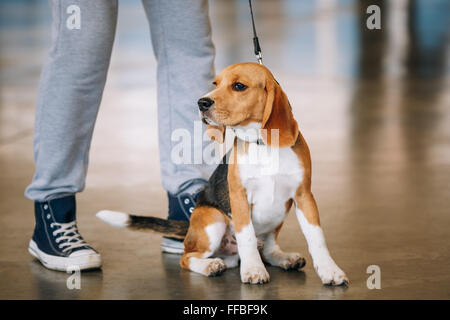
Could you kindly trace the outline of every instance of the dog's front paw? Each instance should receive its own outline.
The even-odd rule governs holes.
[[[338,267],[334,261],[329,261],[314,266],[317,273],[321,279],[322,283],[326,285],[333,285],[337,286],[342,285],[348,285],[349,281],[347,277],[343,271]]]
[[[282,269],[287,270],[298,270],[304,267],[306,263],[306,260],[298,253],[285,253],[283,257],[279,262],[279,265]]]
[[[226,266],[223,260],[219,258],[214,258],[216,259],[211,259],[211,261],[207,264],[206,268],[205,273],[207,276],[216,276],[222,273],[226,270]]]
[[[257,284],[261,284],[266,283],[270,281],[270,277],[269,274],[263,264],[259,265],[247,266],[241,266],[241,281],[244,283]]]

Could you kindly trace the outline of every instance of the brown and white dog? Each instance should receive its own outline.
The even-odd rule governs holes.
[[[311,190],[311,162],[309,149],[299,130],[286,96],[267,67],[254,63],[242,63],[227,67],[215,79],[216,88],[198,101],[202,120],[209,125],[207,131],[211,138],[220,143],[224,142],[226,126],[233,129],[236,136],[232,149],[213,173],[205,189],[200,196],[189,222],[171,221],[150,217],[141,217],[110,211],[101,211],[97,216],[113,225],[143,230],[150,230],[174,237],[184,238],[184,252],[180,262],[182,268],[210,276],[218,275],[228,268],[237,267],[240,259],[240,272],[242,283],[267,283],[270,277],[263,262],[286,269],[301,269],[306,263],[300,254],[283,252],[277,244],[277,237],[289,210],[294,205],[299,223],[307,241],[316,272],[324,284],[337,285],[348,284],[347,277],[330,256],[320,224],[318,209]]]

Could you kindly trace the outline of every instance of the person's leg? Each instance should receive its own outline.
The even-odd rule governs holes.
[[[150,25],[153,48],[158,64],[157,76],[158,88],[158,113],[160,162],[163,187],[167,190],[169,201],[169,219],[182,220],[188,220],[194,208],[199,192],[206,182],[205,177],[211,174],[214,167],[203,164],[198,155],[202,154],[204,144],[193,138],[195,133],[202,135],[204,128],[200,123],[197,102],[199,98],[212,89],[212,82],[214,75],[214,59],[215,51],[212,41],[207,0],[186,0],[182,1],[172,0],[159,1],[155,0],[142,0]],[[191,163],[176,164],[171,157],[174,144],[172,140],[172,135],[176,129],[182,130],[189,135],[191,145],[190,158]],[[174,239],[164,238],[161,246],[163,251],[173,253],[183,253],[183,243]],[[201,130],[194,131],[195,121]]]
[[[171,140],[172,133],[177,129],[182,129],[190,133],[192,150],[190,159],[194,163],[194,156],[202,153],[202,144],[194,145],[194,121],[200,121],[197,100],[212,88],[212,80],[214,76],[214,60],[215,50],[211,38],[211,29],[208,12],[208,0],[187,0],[183,1],[171,0],[160,1],[156,0],[142,0],[149,20],[153,47],[158,64],[157,76],[158,84],[158,107],[159,141],[160,158],[163,187],[171,194],[175,194],[180,190],[180,186],[187,181],[203,177],[211,173],[213,168],[200,163],[196,164],[175,164],[171,156],[173,145],[177,143]]]
[[[74,238],[66,238],[76,233],[72,227],[64,225],[75,221],[75,201],[74,194],[83,190],[88,163],[88,154],[95,122],[105,83],[114,38],[117,16],[117,1],[65,0],[51,0],[53,20],[52,29],[52,46],[42,71],[38,92],[35,127],[34,152],[36,171],[32,182],[25,191],[26,197],[35,201],[36,227],[30,247],[30,252],[41,260],[48,268],[63,269],[67,266],[63,260],[78,251],[93,249],[83,245]],[[60,246],[61,242],[77,242],[79,246],[69,245]],[[44,261],[46,256],[58,255],[58,259]]]
[[[88,153],[94,126],[106,78],[115,31],[117,12],[117,1],[63,0],[52,0],[53,23],[52,28],[52,46],[42,71],[37,100],[34,145],[34,152],[36,171],[32,182],[26,190],[26,196],[33,201],[42,201],[82,191],[84,187],[88,161]]]

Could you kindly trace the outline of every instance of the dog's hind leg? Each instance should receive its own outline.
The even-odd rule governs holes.
[[[189,229],[184,242],[185,251],[180,261],[181,267],[207,276],[214,276],[220,274],[227,269],[223,259],[213,257],[219,248],[226,230],[228,222],[225,216],[218,210],[211,207],[204,206],[195,208],[191,217]]]

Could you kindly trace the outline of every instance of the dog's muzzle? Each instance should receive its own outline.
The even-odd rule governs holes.
[[[214,100],[211,99],[207,97],[203,97],[205,98],[200,98],[197,103],[198,103],[199,109],[201,112],[205,112],[209,110],[212,105],[214,104]]]

